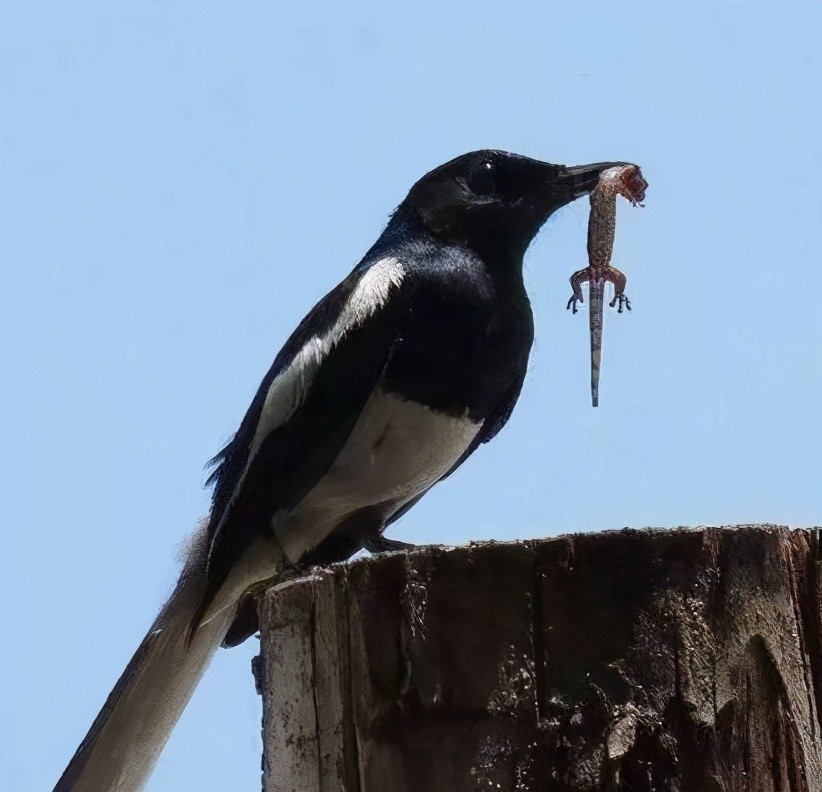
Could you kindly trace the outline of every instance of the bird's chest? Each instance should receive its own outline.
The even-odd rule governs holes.
[[[530,306],[524,292],[493,294],[483,299],[472,294],[457,297],[452,290],[444,295],[436,293],[419,302],[386,373],[385,383],[387,389],[432,407],[456,415],[465,413],[478,422],[495,410],[513,382],[521,377],[526,367],[533,338],[533,322]]]
[[[388,517],[413,498],[425,491],[447,472],[470,445],[481,426],[464,415],[456,416],[443,413],[378,388],[367,402],[353,430],[332,465],[295,509],[274,526],[283,549],[292,561],[298,560],[304,552],[316,546],[348,518],[366,509],[375,508],[378,521]]]

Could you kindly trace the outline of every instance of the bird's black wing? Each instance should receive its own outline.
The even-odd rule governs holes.
[[[503,400],[497,405],[496,409],[485,421],[472,446],[446,475],[450,475],[470,454],[478,445],[491,441],[507,423],[512,414],[521,392],[527,371],[527,353],[521,369],[511,384]]]
[[[400,337],[409,302],[410,284],[403,282],[403,270],[396,260],[385,259],[355,271],[314,307],[285,345],[263,382],[233,441],[216,457],[214,502],[209,526],[208,591],[204,608],[257,533],[269,529],[272,517],[279,511],[293,508],[330,467],[352,430],[364,406],[380,379]]]
[[[209,536],[213,535],[238,484],[245,471],[249,456],[250,447],[256,432],[267,395],[274,380],[283,373],[309,341],[330,331],[351,295],[362,274],[355,270],[328,293],[310,310],[288,339],[265,375],[235,435],[207,464],[212,469],[205,486],[213,485],[212,506],[209,518]]]

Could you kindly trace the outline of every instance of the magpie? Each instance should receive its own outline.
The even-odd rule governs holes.
[[[525,376],[535,328],[522,274],[524,253],[543,224],[556,210],[593,190],[603,170],[628,163],[610,162],[568,167],[495,150],[480,150],[459,156],[420,178],[397,208],[380,236],[347,277],[312,308],[275,357],[234,437],[214,459],[212,508],[194,537],[178,582],[56,786],[54,792],[133,792],[143,787],[186,704],[220,643],[235,644],[255,629],[247,597],[250,587],[311,564],[344,560],[363,547],[375,553],[397,546],[382,536],[385,529],[503,428],[516,404]]]

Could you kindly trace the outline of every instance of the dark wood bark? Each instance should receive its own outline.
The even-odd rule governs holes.
[[[319,570],[268,590],[259,604],[263,646],[257,673],[264,702],[264,789],[268,792],[465,792],[483,790],[570,792],[601,790],[696,792],[822,792],[822,570],[819,529],[790,531],[769,525],[728,529],[621,531],[506,544],[486,543],[455,548],[427,547]]]

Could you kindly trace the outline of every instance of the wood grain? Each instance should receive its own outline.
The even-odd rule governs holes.
[[[259,679],[264,702],[264,789],[268,792],[470,792],[489,789],[525,791],[822,792],[822,571],[819,529],[791,531],[770,525],[691,530],[629,530],[514,543],[486,543],[454,548],[426,547],[321,569],[266,591],[259,606],[262,634]]]

